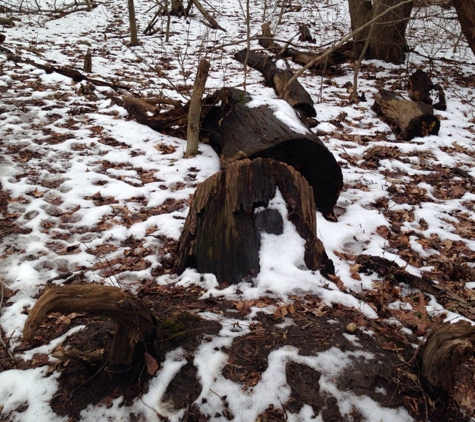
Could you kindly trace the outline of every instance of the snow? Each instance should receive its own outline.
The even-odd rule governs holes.
[[[159,250],[163,238],[179,239],[196,185],[220,170],[219,158],[209,145],[200,144],[198,156],[184,159],[185,142],[129,120],[127,112],[111,100],[113,89],[96,87],[97,101],[89,101],[77,93],[84,86],[56,73],[48,74],[28,64],[8,62],[2,52],[0,62],[5,73],[0,78],[2,100],[0,115],[0,184],[11,197],[5,218],[17,215],[13,222],[26,231],[0,239],[0,282],[16,293],[0,306],[0,324],[12,354],[20,344],[27,315],[47,281],[67,272],[85,271],[88,281],[114,284],[95,266],[102,257],[91,251],[107,243],[118,247],[106,256],[109,261],[125,258],[122,242],[131,237],[144,240],[143,247]],[[355,294],[374,289],[375,275],[362,274],[355,279],[350,263],[339,254],[388,257],[414,275],[433,270],[433,264],[422,267],[411,266],[378,232],[378,226],[389,226],[385,215],[373,204],[381,198],[389,198],[388,188],[410,183],[413,175],[428,175],[424,161],[447,168],[462,168],[475,178],[473,86],[460,86],[441,61],[431,62],[434,82],[446,85],[448,109],[436,113],[441,119],[440,134],[399,144],[390,130],[371,110],[372,96],[378,88],[401,84],[410,72],[405,67],[367,60],[358,85],[368,98],[367,103],[349,104],[343,85],[354,77],[348,64],[343,75],[331,77],[332,85],[323,83],[329,78],[309,73],[300,78],[316,103],[318,131],[343,168],[345,186],[337,204],[343,211],[336,223],[327,221],[317,212],[317,231],[345,289],[304,265],[304,241],[286,217],[287,209],[279,191],[269,205],[283,216],[283,235],[262,234],[259,273],[252,282],[222,288],[213,274],[201,274],[190,268],[181,275],[165,274],[154,278],[152,271],[162,265],[156,253],[145,257],[150,266],[140,270],[124,270],[113,277],[133,292],[142,280],[151,280],[158,285],[200,286],[202,299],[255,300],[266,297],[290,304],[295,296],[315,295],[328,305],[337,304],[360,311],[368,319],[379,319],[377,311]],[[84,53],[90,48],[93,53],[93,78],[127,83],[131,94],[150,96],[164,94],[184,102],[188,100],[200,57],[207,57],[212,64],[206,92],[223,87],[244,85],[243,70],[231,56],[246,44],[233,44],[244,39],[241,1],[206,1],[228,32],[209,30],[198,13],[190,19],[172,18],[171,42],[166,43],[162,31],[152,37],[140,36],[142,45],[132,50],[126,46],[127,23],[124,1],[111,0],[88,12],[77,12],[52,20],[32,15],[22,16],[15,26],[4,30],[8,39],[2,46],[36,62],[81,68]],[[221,374],[229,356],[223,351],[236,338],[250,333],[249,325],[259,313],[273,314],[275,307],[252,307],[246,319],[233,320],[211,312],[202,312],[199,316],[217,321],[223,326],[219,334],[202,342],[192,357],[203,392],[196,401],[212,421],[223,421],[223,396],[235,421],[252,422],[271,405],[281,409],[291,395],[285,372],[287,362],[301,363],[321,372],[320,393],[336,398],[341,414],[349,418],[353,409],[357,409],[366,421],[413,421],[406,408],[385,408],[371,398],[338,388],[335,379],[343,371],[357,370],[358,360],[378,359],[363,350],[345,352],[336,348],[303,357],[296,348],[285,346],[272,351],[259,383],[247,390]],[[468,249],[475,252],[475,239],[455,229],[460,211],[473,219],[474,192],[467,191],[458,197],[440,199],[433,184],[417,183],[431,201],[418,204],[387,202],[392,211],[413,211],[414,221],[403,221],[400,229],[408,234],[408,246],[425,259],[440,252],[417,241],[435,234],[443,241],[464,242]],[[67,421],[53,412],[48,402],[56,394],[59,372],[42,368],[0,371],[0,417],[15,421]],[[180,348],[169,352],[148,386],[148,391],[128,406],[122,406],[120,397],[109,406],[91,405],[80,414],[83,421],[113,420],[126,422],[132,412],[151,422],[160,420],[159,414],[179,422],[185,409],[175,410],[162,399],[169,383],[187,362],[186,352]],[[318,46],[338,40],[350,27],[345,0],[329,0],[292,14],[292,20],[311,22]],[[256,71],[249,70],[245,84],[253,99],[247,107],[270,106],[279,119],[298,133],[309,133],[288,104],[278,99]],[[456,61],[457,71],[469,78],[473,76],[473,56],[462,39],[456,51],[449,45],[434,45],[431,55]],[[364,137],[384,134],[384,138],[373,143],[379,147],[396,147],[408,160],[380,159],[377,171],[363,167],[364,155],[369,149]],[[290,18],[278,26],[278,6],[267,12],[278,39],[291,39],[296,31]],[[430,315],[444,315],[447,322],[465,318],[444,308],[433,296],[425,308]],[[288,421],[322,421],[322,413],[306,404],[298,414],[288,413]],[[36,353],[49,353],[79,326],[51,342],[21,355],[27,361]],[[178,209],[133,220],[142,210],[163,207],[170,201],[184,201]],[[263,2],[252,1],[251,35],[260,32]],[[418,37],[427,36],[437,25],[419,28],[414,20],[408,31],[410,45],[417,45]],[[149,20],[151,2],[136,2],[138,22],[142,30]],[[411,71],[428,63],[422,56],[409,54],[408,65]],[[54,249],[78,246],[76,254],[58,254]],[[12,158],[11,147],[27,155],[24,161]],[[410,310],[410,304],[396,301],[392,308]],[[358,337],[346,334],[347,340],[360,349]],[[95,199],[96,194],[115,201],[103,204]],[[292,326],[292,319],[285,318],[280,328]],[[362,166],[348,166],[350,158]],[[475,289],[475,279],[464,286]],[[386,394],[384,387],[376,387],[376,392]],[[77,43],[86,40],[92,47]],[[422,230],[421,219],[428,225]],[[68,139],[56,142],[61,135]]]

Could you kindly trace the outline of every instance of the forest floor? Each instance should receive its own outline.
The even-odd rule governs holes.
[[[126,5],[114,0],[87,11],[58,15],[16,15],[15,27],[3,29],[7,38],[0,48],[0,290],[0,421],[62,420],[199,421],[336,421],[425,420],[429,411],[433,420],[462,420],[456,406],[474,415],[473,385],[460,373],[456,396],[448,403],[428,397],[419,381],[416,353],[428,333],[444,321],[475,320],[471,305],[475,294],[475,113],[474,58],[462,39],[455,51],[457,27],[451,10],[424,7],[407,31],[411,50],[406,64],[398,66],[376,61],[363,62],[358,86],[368,100],[355,104],[350,101],[349,83],[353,82],[353,64],[348,62],[323,72],[309,71],[299,79],[314,99],[319,124],[315,129],[342,167],[345,184],[336,208],[338,222],[328,222],[318,213],[317,232],[337,272],[329,279],[302,266],[302,249],[293,232],[283,241],[271,238],[261,252],[261,273],[252,281],[233,286],[219,285],[214,276],[189,269],[177,276],[175,269],[177,244],[196,185],[219,170],[219,159],[210,146],[202,142],[198,156],[184,159],[183,126],[161,134],[133,121],[117,101],[124,93],[144,97],[163,95],[184,103],[189,99],[199,59],[205,57],[212,63],[206,93],[228,86],[246,88],[252,96],[276,98],[257,71],[246,74],[232,55],[245,46],[245,25],[241,1],[205,2],[226,32],[210,29],[196,9],[190,18],[171,18],[170,42],[165,42],[166,17],[159,17],[156,34],[141,37],[141,46],[127,47]],[[28,312],[48,285],[108,284],[132,292],[149,304],[159,323],[157,340],[148,351],[161,366],[157,373],[147,374],[142,367],[115,374],[106,367],[115,328],[111,321],[79,312],[48,315],[30,343],[21,337]],[[373,95],[382,87],[406,95],[407,76],[420,67],[445,88],[448,110],[435,112],[441,123],[440,134],[401,142],[371,109]],[[277,3],[265,12],[279,40],[292,39],[302,22],[309,25],[317,43],[300,43],[299,48],[313,50],[339,39],[350,27],[345,1],[297,2],[281,16]],[[80,70],[87,50],[92,52],[92,78],[122,85],[127,89],[100,87],[36,68],[31,62]],[[140,31],[152,17],[154,1],[136,4]],[[262,2],[252,2],[251,34],[259,33],[263,17]],[[90,354],[91,359],[74,359],[74,350]]]

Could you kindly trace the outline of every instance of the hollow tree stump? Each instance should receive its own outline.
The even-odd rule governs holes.
[[[275,105],[283,109],[288,117],[287,122],[294,120],[290,123],[280,120],[275,107],[265,104],[254,106],[250,103],[252,99],[245,92],[235,89],[225,88],[218,91],[212,96],[207,98],[206,114],[202,121],[202,131],[208,135],[210,144],[220,156],[222,168],[237,160],[245,158],[253,159],[259,157],[272,158],[292,166],[304,176],[313,189],[313,196],[317,207],[328,220],[335,220],[333,210],[343,186],[342,172],[333,155],[318,137],[304,126],[286,103],[281,100],[275,100]]]
[[[55,312],[67,313],[76,312],[86,313],[110,318],[117,322],[118,326],[109,355],[109,366],[125,366],[129,367],[143,360],[146,349],[146,344],[151,342],[156,335],[156,323],[148,306],[138,298],[131,294],[111,286],[89,284],[87,285],[77,285],[49,287],[32,308],[25,324],[23,336],[26,341],[30,341],[48,313]]]
[[[440,127],[440,122],[433,112],[433,107],[423,102],[417,102],[408,100],[399,95],[387,90],[381,89],[375,96],[375,101],[372,108],[382,119],[388,123],[398,138],[405,140],[410,140],[416,137],[421,137],[438,134]]]
[[[270,200],[274,198],[278,188],[287,205],[288,220],[293,223],[301,237],[306,241],[304,261],[310,270],[321,269],[328,272],[333,272],[333,264],[328,258],[321,242],[316,235],[316,217],[312,189],[302,175],[286,164],[270,159],[258,158],[252,161],[247,159],[230,164],[227,168],[210,177],[198,186],[179,242],[177,270],[181,274],[187,267],[195,268],[202,273],[214,273],[220,283],[236,284],[257,274],[260,268],[259,262],[260,237],[262,232],[277,234],[282,233],[283,219],[279,212],[272,209],[267,209],[256,212],[258,208],[268,206]]]

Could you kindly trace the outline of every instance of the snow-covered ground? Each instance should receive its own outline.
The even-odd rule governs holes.
[[[260,254],[261,270],[253,282],[222,288],[212,275],[201,275],[191,268],[179,277],[165,267],[167,244],[179,238],[195,186],[219,170],[219,159],[209,145],[201,144],[198,156],[184,159],[185,142],[129,120],[127,112],[111,100],[115,90],[99,87],[87,94],[86,82],[76,83],[56,73],[48,74],[30,64],[8,60],[6,52],[0,51],[0,166],[2,234],[0,280],[6,300],[0,304],[1,347],[27,361],[37,353],[51,353],[67,335],[27,352],[18,352],[28,308],[34,305],[44,284],[61,284],[68,276],[81,272],[88,282],[118,285],[135,293],[148,283],[166,286],[200,286],[201,298],[242,302],[268,298],[283,306],[309,294],[319,298],[327,306],[338,304],[357,310],[370,319],[385,319],[365,295],[383,288],[374,274],[358,273],[354,259],[363,253],[393,260],[414,275],[427,275],[439,283],[456,284],[460,297],[470,297],[475,281],[473,266],[475,255],[475,194],[472,179],[475,175],[475,113],[474,58],[463,39],[457,41],[458,22],[439,19],[440,8],[420,9],[420,15],[430,14],[430,19],[412,21],[407,33],[411,51],[406,64],[398,66],[375,61],[364,61],[358,86],[369,101],[352,104],[345,86],[353,80],[352,64],[344,64],[333,75],[305,74],[300,81],[314,98],[320,136],[342,166],[345,185],[337,204],[338,223],[328,222],[318,213],[317,234],[335,265],[336,275],[332,281],[302,266],[304,247],[294,227],[287,222],[282,236],[265,234]],[[93,9],[51,19],[46,16],[17,14],[14,27],[1,30],[8,37],[2,46],[27,60],[81,69],[85,52],[92,52],[92,78],[128,85],[132,94],[145,97],[164,95],[183,102],[189,99],[199,59],[205,57],[212,63],[206,93],[222,87],[245,87],[256,98],[276,98],[273,90],[263,85],[262,75],[251,69],[245,77],[242,66],[231,57],[245,46],[245,3],[238,0],[202,2],[227,32],[210,29],[195,8],[191,18],[171,18],[169,41],[165,41],[166,17],[159,17],[156,35],[140,35],[141,46],[128,48],[127,2],[110,0]],[[342,418],[350,421],[355,408],[363,421],[413,421],[407,409],[383,406],[368,396],[341,387],[334,381],[343,371],[353,371],[357,359],[370,360],[376,357],[362,347],[346,352],[334,347],[308,356],[288,344],[271,351],[259,381],[249,390],[221,374],[229,357],[224,351],[237,337],[246,336],[258,313],[274,314],[276,305],[250,308],[248,315],[235,320],[213,312],[202,312],[202,317],[218,321],[223,329],[200,344],[192,358],[202,390],[196,402],[208,420],[227,420],[222,398],[236,421],[254,421],[270,406],[283,409],[291,394],[285,370],[288,361],[306,365],[322,374],[318,382],[321,395],[336,398]],[[401,143],[371,109],[374,94],[380,87],[405,92],[407,76],[420,67],[430,73],[433,81],[445,87],[448,110],[435,112],[442,122],[439,134]],[[301,50],[330,44],[349,32],[349,18],[345,0],[292,1],[294,8],[281,16],[278,2],[251,1],[251,35],[259,34],[264,15],[263,3],[269,4],[265,14],[279,40],[288,40],[296,35],[299,23],[308,23],[317,44],[300,43]],[[56,393],[59,372],[46,366],[23,369],[6,369],[0,372],[0,419],[22,421],[67,421],[53,412],[48,402]],[[156,375],[149,382],[148,391],[125,407],[118,398],[108,405],[91,405],[81,413],[81,420],[181,420],[186,409],[174,409],[162,399],[168,384],[189,360],[183,349],[170,350]],[[403,286],[398,297],[391,297],[393,310],[417,311],[411,287]],[[140,1],[135,4],[140,33],[158,9],[154,1]],[[455,320],[462,317],[444,308],[432,297],[425,297],[425,315]],[[323,421],[321,411],[306,404],[298,413],[286,412],[287,421]],[[277,196],[273,206],[285,213]]]

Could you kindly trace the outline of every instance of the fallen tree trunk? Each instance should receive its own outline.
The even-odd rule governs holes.
[[[109,365],[114,366],[124,366],[129,367],[144,360],[144,354],[146,350],[146,344],[151,342],[155,338],[157,330],[155,320],[148,306],[134,295],[110,286],[88,284],[90,285],[77,285],[49,287],[32,308],[25,324],[23,336],[26,341],[30,341],[47,315],[52,312],[70,313],[75,312],[87,313],[110,318],[117,322],[118,326],[109,355]]]
[[[297,79],[290,85],[289,89],[283,92],[284,87],[293,75],[291,71],[278,68],[275,63],[270,57],[252,52],[247,53],[246,48],[234,55],[235,59],[242,63],[247,59],[247,65],[261,72],[264,77],[267,84],[275,89],[277,95],[285,100],[294,108],[304,113],[308,117],[316,117],[316,112],[313,105],[314,103],[310,95],[300,83]]]
[[[387,90],[381,89],[375,96],[375,101],[372,108],[382,119],[388,123],[398,138],[405,140],[410,140],[416,137],[421,137],[438,134],[440,127],[440,122],[433,112],[432,106],[423,102],[416,102],[405,99],[399,95]]]
[[[260,271],[259,256],[261,233],[265,232],[278,235],[283,233],[284,217],[293,223],[301,237],[306,241],[304,259],[308,268],[312,270],[321,269],[328,272],[333,272],[333,265],[326,255],[323,245],[316,235],[316,216],[312,190],[302,175],[289,166],[274,160],[258,158],[254,160],[239,160],[206,180],[197,187],[179,242],[177,270],[181,274],[187,267],[196,268],[199,273],[214,273],[220,283],[236,284],[242,281],[250,281]],[[270,200],[275,197],[278,188],[287,206],[287,216],[282,216],[278,210],[267,208]]]
[[[319,138],[302,124],[289,106],[283,100],[273,100],[272,105],[264,104],[252,106],[251,97],[238,89],[224,88],[207,98],[205,107],[206,114],[202,122],[202,131],[208,135],[210,144],[219,155],[223,168],[237,160],[245,158],[253,159],[259,157],[272,158],[292,166],[304,176],[313,189],[313,196],[317,207],[327,219],[335,220],[333,210],[343,186],[342,172],[334,157]],[[285,117],[284,121],[277,116],[278,112]]]

